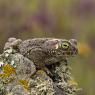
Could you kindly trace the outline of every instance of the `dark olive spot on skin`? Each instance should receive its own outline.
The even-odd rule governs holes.
[[[70,55],[70,52],[67,52],[67,55]]]

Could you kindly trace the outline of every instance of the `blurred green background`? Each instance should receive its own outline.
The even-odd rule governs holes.
[[[72,68],[72,74],[79,85],[83,90],[81,94],[79,95],[95,95],[95,0],[0,0],[0,48],[1,54],[5,43],[9,37],[14,37],[24,39],[39,37],[54,37],[58,38],[69,39],[74,38],[78,40],[79,55],[77,57],[73,58],[70,59],[69,62]]]

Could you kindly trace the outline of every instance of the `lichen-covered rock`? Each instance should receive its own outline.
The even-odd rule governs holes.
[[[4,52],[1,57],[2,58],[0,58],[3,65],[4,66],[0,66],[3,67],[6,65],[4,64],[9,64],[11,66],[9,69],[10,71],[10,68],[12,69],[12,66],[14,68],[16,75],[16,77],[17,75],[19,79],[21,77],[22,78],[26,76],[27,77],[28,75],[28,77],[32,75],[34,72],[35,74],[36,69],[35,66],[32,61],[31,61],[22,55],[18,53],[16,53],[16,52],[11,49],[13,48],[11,48],[5,51]]]
[[[12,92],[7,93],[9,94],[14,95],[29,95],[31,94],[20,85],[17,85],[13,87],[11,91]]]
[[[57,78],[55,82],[58,87],[63,90],[65,94],[63,95],[74,95],[74,94],[77,90],[78,85],[76,81],[71,77],[70,68],[67,63],[64,63],[64,62],[59,65],[59,66],[55,68],[54,73],[58,75],[59,75],[60,78],[58,80]]]
[[[48,76],[47,75],[44,71],[40,70],[38,71],[37,71],[35,75],[34,75],[30,81],[31,94],[34,95],[54,95],[55,94],[55,90],[53,84],[54,86],[54,84],[51,78]]]
[[[0,82],[0,95],[6,95],[6,90],[4,85]]]
[[[5,87],[7,92],[12,90],[14,86],[18,85],[19,84],[24,87],[25,87],[22,83],[21,85],[21,80],[25,80],[28,81],[31,75],[35,73],[36,71],[35,64],[34,66],[33,62],[26,58],[22,55],[18,53],[17,53],[11,48],[7,49],[9,50],[4,51],[3,55],[2,53],[0,57],[0,62],[2,63],[0,67],[0,82],[2,82],[3,87],[4,85],[3,89]],[[26,86],[28,84],[27,82]]]
[[[16,74],[19,80],[20,79],[26,79],[30,77],[30,76],[36,72],[36,70],[35,66],[32,61],[31,61],[22,55],[17,53],[13,55],[12,56],[12,63],[14,61],[16,68]]]

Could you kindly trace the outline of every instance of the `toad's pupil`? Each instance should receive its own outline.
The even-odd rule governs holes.
[[[62,44],[62,48],[68,49],[66,48],[70,47],[66,44]]]
[[[66,47],[68,45],[63,45]]]
[[[70,52],[67,52],[67,55],[70,55]]]

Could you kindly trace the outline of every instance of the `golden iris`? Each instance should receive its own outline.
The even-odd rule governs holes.
[[[61,44],[61,47],[64,49],[68,49],[69,47],[69,43],[65,42]]]

